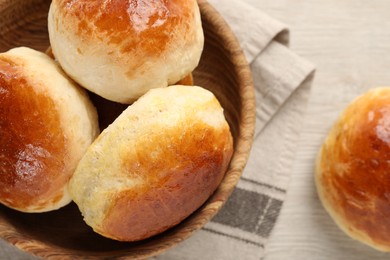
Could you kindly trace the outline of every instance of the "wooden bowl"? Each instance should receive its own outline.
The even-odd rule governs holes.
[[[144,258],[159,254],[186,239],[195,231],[203,226],[218,212],[233,190],[240,177],[246,163],[252,143],[255,121],[255,107],[254,90],[249,67],[237,41],[231,30],[217,12],[204,0],[199,0],[205,37],[205,47],[199,66],[193,73],[195,85],[202,86],[210,90],[217,96],[223,107],[233,135],[235,151],[229,168],[220,186],[203,206],[177,226],[159,235],[146,240],[133,243],[119,242],[107,239],[95,233],[84,222],[77,206],[73,203],[59,210],[47,213],[31,214],[17,212],[0,205],[0,237],[21,249],[37,256],[50,259],[61,259],[134,258]],[[47,27],[47,14],[51,0],[0,0],[0,52],[19,46],[27,46],[44,52],[49,46]],[[102,128],[113,120],[123,107],[117,104],[108,102],[95,97],[94,101],[99,110]]]

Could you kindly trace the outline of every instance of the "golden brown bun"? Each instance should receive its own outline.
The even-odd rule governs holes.
[[[324,206],[342,230],[352,237],[379,250],[390,251],[390,88],[376,88],[359,97],[349,105],[332,128],[323,145],[317,160],[316,171],[316,183],[319,196]]]
[[[68,182],[75,169],[78,162],[98,132],[96,110],[90,102],[84,90],[74,85],[64,74],[54,61],[44,54],[27,48],[16,48],[0,55],[0,148],[0,202],[9,207],[26,212],[42,212],[56,209],[67,204],[71,201],[67,188]]]
[[[151,90],[123,112],[96,140],[86,152],[70,182],[70,190],[72,197],[81,211],[87,224],[103,236],[122,241],[134,241],[144,239],[159,233],[177,224],[202,205],[218,186],[226,171],[233,152],[232,138],[228,124],[224,117],[222,108],[212,93],[200,87],[175,85],[170,87]]]
[[[53,0],[49,11],[48,26],[51,46],[54,54],[65,71],[77,82],[91,91],[107,99],[122,103],[130,103],[152,88],[164,87],[175,83],[193,71],[198,64],[203,48],[204,39],[197,0],[147,1],[143,0],[119,1]]]

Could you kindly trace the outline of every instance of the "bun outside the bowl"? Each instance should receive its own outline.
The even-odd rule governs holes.
[[[316,183],[319,196],[325,208],[341,229],[351,237],[381,251],[390,251],[390,112],[390,88],[384,87],[373,89],[362,95],[349,104],[334,125],[323,144],[316,163]]]

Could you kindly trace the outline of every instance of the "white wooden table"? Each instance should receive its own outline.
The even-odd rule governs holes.
[[[316,194],[313,175],[315,158],[324,137],[338,115],[353,98],[374,86],[390,86],[390,0],[347,0],[343,1],[333,0],[245,0],[275,18],[287,24],[291,31],[291,49],[317,65],[317,71],[299,145],[286,202],[267,249],[266,260],[281,259],[390,259],[390,254],[384,254],[351,239],[341,232],[322,207]]]

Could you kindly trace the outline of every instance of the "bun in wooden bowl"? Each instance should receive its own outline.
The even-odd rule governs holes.
[[[85,90],[73,83],[63,72],[56,62],[43,53],[29,48],[19,47],[0,54],[0,101],[1,105],[0,118],[0,203],[16,210],[33,213],[44,212],[58,209],[70,203],[72,199],[68,190],[68,183],[80,160],[84,155],[86,150],[95,139],[99,132],[97,113]]]
[[[168,87],[151,89],[131,105],[105,129],[85,153],[71,179],[69,185],[70,194],[82,213],[85,221],[98,233],[106,237],[121,241],[136,241],[145,239],[160,233],[179,223],[202,205],[217,188],[225,174],[233,152],[232,137],[221,106],[212,93],[204,88],[195,86],[174,85]]]
[[[196,0],[144,1],[101,1],[79,0],[75,1],[53,0],[48,15],[48,29],[51,46],[55,57],[69,76],[81,85],[100,96],[113,101],[130,104],[151,89],[174,84],[193,71],[198,64],[203,48],[204,38],[201,23],[199,10]]]
[[[120,242],[105,238],[96,233],[83,221],[82,216],[74,203],[55,211],[37,214],[27,214],[18,212],[0,205],[0,237],[12,244],[25,251],[43,258],[80,259],[93,259],[127,257],[132,258],[146,258],[163,252],[187,238],[195,231],[203,227],[221,208],[233,190],[241,175],[246,163],[252,143],[255,121],[255,105],[254,90],[249,67],[237,40],[232,32],[220,15],[206,1],[200,0],[199,4],[205,41],[203,53],[198,66],[193,72],[194,85],[201,86],[211,91],[217,98],[222,107],[232,135],[234,147],[232,158],[227,170],[219,186],[206,202],[197,210],[177,225],[160,234],[147,239],[136,242]],[[21,46],[30,47],[44,52],[49,46],[49,41],[47,27],[47,16],[51,0],[16,0],[10,1],[0,0],[0,53],[14,47]],[[101,131],[116,118],[127,106],[108,101],[89,93],[98,111]]]

